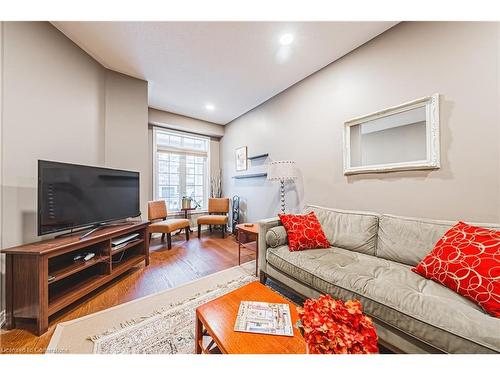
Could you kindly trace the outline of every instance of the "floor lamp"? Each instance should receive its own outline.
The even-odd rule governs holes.
[[[273,161],[268,165],[268,169],[267,180],[279,180],[281,186],[280,191],[281,211],[284,215],[285,211],[285,181],[289,180],[293,180],[297,178],[296,170],[294,161]]]

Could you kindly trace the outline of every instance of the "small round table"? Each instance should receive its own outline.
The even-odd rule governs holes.
[[[191,211],[196,209],[192,207],[189,208],[181,208],[180,211],[182,211],[185,219],[188,219],[188,211]],[[192,233],[193,231],[189,226],[189,232]],[[177,234],[180,234],[182,231],[182,229],[178,231]]]
[[[237,232],[238,248],[238,265],[240,265],[241,259],[241,246],[245,247],[245,245],[241,243],[241,237],[243,233],[247,238],[251,238],[255,239],[256,243],[256,268],[255,273],[257,277],[258,273],[258,251],[259,253],[258,244],[258,225],[250,223],[240,224],[236,225]]]

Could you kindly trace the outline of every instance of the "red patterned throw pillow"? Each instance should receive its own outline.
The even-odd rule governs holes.
[[[412,270],[426,278],[433,280],[455,291],[461,295],[476,302],[487,312],[500,319],[500,231],[493,230],[469,225],[463,222],[459,222],[448,230],[436,244],[433,250]]]
[[[299,251],[308,249],[325,248],[329,248],[330,245],[314,212],[303,215],[279,214],[280,219],[287,232],[289,248],[290,251]]]

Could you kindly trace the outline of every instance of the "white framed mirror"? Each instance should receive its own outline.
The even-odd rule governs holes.
[[[440,167],[439,114],[439,93],[426,97],[349,120],[344,125],[343,147],[344,163],[344,175],[409,170],[436,169]]]

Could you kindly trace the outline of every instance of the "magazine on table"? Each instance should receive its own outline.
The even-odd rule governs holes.
[[[288,304],[272,303],[248,301],[241,301],[235,324],[234,330],[241,332],[257,333],[274,335],[293,336],[293,328],[291,320],[290,310]]]

